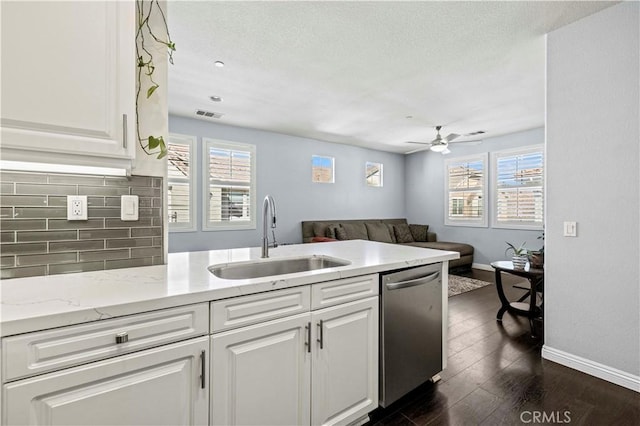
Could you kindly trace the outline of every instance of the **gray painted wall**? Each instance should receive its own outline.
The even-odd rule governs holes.
[[[640,225],[639,123],[640,3],[624,2],[550,33],[547,39],[547,201],[545,324],[545,346],[594,361],[636,376],[640,375]],[[562,237],[562,221],[578,221],[577,238]]]
[[[407,211],[407,217],[410,222],[428,224],[431,230],[438,234],[438,240],[445,241],[465,242],[474,246],[474,263],[487,265],[496,260],[508,259],[505,255],[506,241],[516,244],[527,242],[526,246],[532,249],[539,249],[543,242],[536,238],[542,234],[538,231],[505,229],[486,227],[486,228],[451,226],[444,226],[444,178],[445,174],[444,163],[446,159],[502,150],[544,143],[544,128],[530,130],[492,138],[486,138],[481,145],[456,145],[451,147],[451,153],[445,156],[429,151],[425,151],[409,155],[406,160],[405,168]],[[491,173],[488,180],[491,182]]]
[[[378,218],[405,217],[404,180],[404,155],[372,150],[269,132],[229,126],[183,117],[169,116],[169,132],[198,136],[198,153],[201,148],[202,136],[257,145],[257,171],[258,229],[238,231],[205,231],[182,233],[169,233],[169,252],[260,246],[261,240],[262,200],[266,194],[272,195],[276,200],[278,223],[276,235],[279,242],[302,243],[300,222],[304,220]],[[335,157],[335,184],[311,183],[311,156],[315,154]],[[380,188],[370,187],[365,184],[365,161],[382,162],[384,186]],[[198,200],[198,229],[202,229],[200,196]],[[202,184],[198,181],[198,195]]]

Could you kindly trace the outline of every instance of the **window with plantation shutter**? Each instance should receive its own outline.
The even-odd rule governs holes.
[[[487,161],[488,155],[484,153],[470,157],[452,158],[445,161],[445,225],[487,227],[486,199],[487,179]]]
[[[210,230],[255,229],[256,225],[256,213],[255,200],[256,196],[255,171],[256,151],[254,145],[215,140],[204,138],[203,142],[204,150],[204,169],[209,172],[204,176],[204,195],[203,200],[204,216],[204,228]]]
[[[192,136],[178,135],[169,135],[167,147],[168,152],[167,157],[168,172],[167,177],[168,192],[167,196],[169,229],[171,232],[176,231],[193,231],[196,229],[195,224],[195,198],[194,194],[196,170],[196,165],[193,159],[196,143],[196,138]]]
[[[512,150],[495,152],[492,156],[493,170],[493,202],[494,210],[492,226],[500,228],[535,229],[542,229],[544,218],[544,150],[542,145]]]

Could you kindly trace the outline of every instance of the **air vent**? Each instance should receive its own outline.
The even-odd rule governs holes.
[[[472,132],[467,134],[469,136],[473,136],[486,133],[486,132],[481,130],[479,131]]]
[[[207,118],[209,119],[214,118],[218,119],[222,117],[224,114],[220,113],[207,111],[203,110],[195,110],[195,115],[200,118]]]

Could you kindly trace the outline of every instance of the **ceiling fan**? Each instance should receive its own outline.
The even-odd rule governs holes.
[[[444,155],[450,153],[448,147],[449,143],[481,143],[481,140],[459,141],[454,142],[454,140],[462,136],[477,135],[485,132],[481,131],[466,135],[460,135],[455,133],[451,133],[444,138],[440,135],[441,125],[435,127],[437,134],[435,139],[430,142],[424,142],[408,141],[407,143],[426,145],[422,148],[419,148],[405,153],[409,154],[429,149],[435,152],[439,152]]]

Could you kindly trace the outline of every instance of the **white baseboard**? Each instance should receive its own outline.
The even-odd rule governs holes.
[[[472,263],[472,268],[482,270],[489,271],[493,272],[494,270],[490,265],[477,263]]]
[[[546,359],[604,380],[640,393],[640,377],[614,368],[556,349],[543,344],[542,353],[542,358]]]

